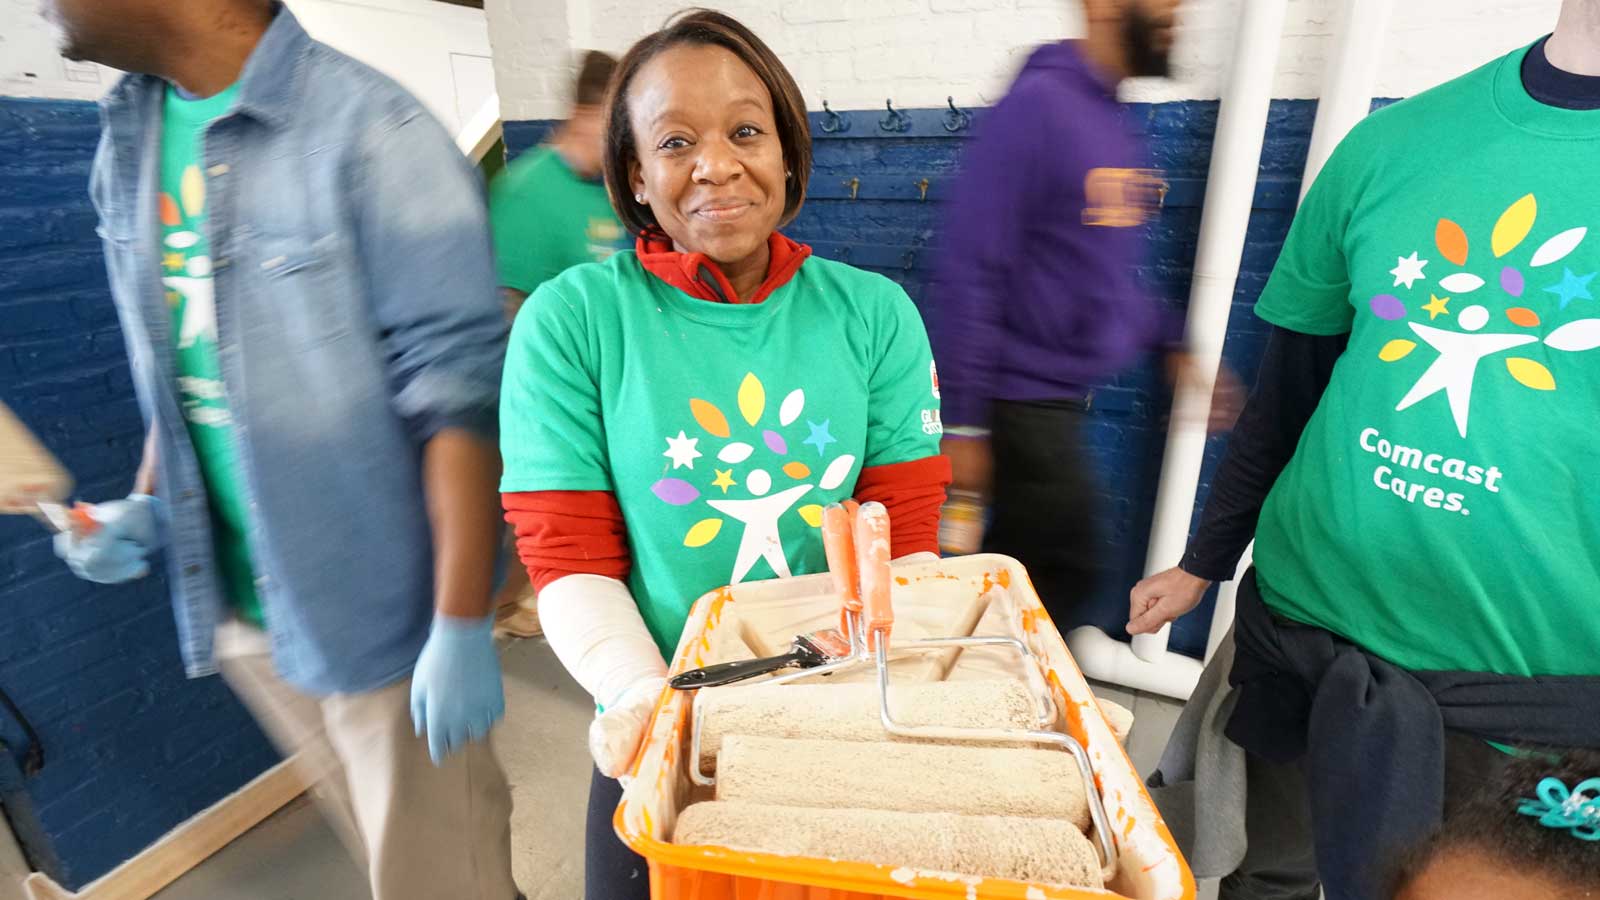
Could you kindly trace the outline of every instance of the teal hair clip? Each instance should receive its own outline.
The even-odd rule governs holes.
[[[1569,831],[1573,836],[1586,841],[1600,841],[1600,778],[1591,778],[1581,782],[1570,791],[1562,780],[1547,776],[1536,786],[1537,799],[1524,799],[1518,807],[1517,813],[1536,818],[1544,827]]]

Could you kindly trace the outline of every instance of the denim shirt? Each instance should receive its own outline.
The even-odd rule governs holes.
[[[311,39],[282,5],[242,72],[235,108],[209,126],[202,139],[216,299],[217,346],[249,508],[248,537],[277,672],[311,695],[369,691],[408,675],[428,634],[433,608],[433,549],[421,475],[424,443],[443,427],[465,427],[492,436],[506,336],[494,271],[481,179],[437,121],[392,80]],[[161,281],[158,168],[165,82],[148,75],[129,75],[102,100],[102,135],[91,180],[112,292],[125,335],[135,388],[159,455],[158,490],[168,507],[168,569],[182,652],[191,677],[214,673],[213,632],[229,613],[214,555],[207,497],[178,401],[170,318]]]

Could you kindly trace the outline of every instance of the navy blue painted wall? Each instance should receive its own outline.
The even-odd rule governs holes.
[[[275,763],[276,753],[218,678],[189,681],[183,675],[164,577],[155,576],[126,586],[100,587],[75,579],[52,554],[48,533],[32,519],[0,516],[0,683],[40,734],[46,765],[24,783],[40,828],[19,827],[35,864],[72,889],[100,875]],[[86,182],[99,128],[93,103],[0,99],[0,398],[34,429],[76,476],[83,499],[107,499],[127,493],[141,452],[142,426],[108,289]],[[27,749],[17,722],[0,713],[0,739],[19,761]]]
[[[788,232],[823,255],[877,271],[899,282],[919,304],[931,270],[941,202],[958,170],[961,149],[974,128],[941,109],[915,109],[903,123],[887,122],[884,110],[811,113],[816,158],[807,205]],[[1164,443],[1169,397],[1153,360],[1108,382],[1096,391],[1090,440],[1101,477],[1106,523],[1104,551],[1108,577],[1094,596],[1085,599],[1079,620],[1060,625],[1095,624],[1118,636],[1126,619],[1128,588],[1141,576]],[[1218,104],[1212,100],[1129,106],[1129,117],[1151,144],[1155,161],[1170,184],[1159,219],[1150,227],[1151,251],[1143,272],[1153,292],[1177,315],[1186,309]],[[1315,109],[1315,101],[1273,101],[1224,358],[1250,384],[1263,350],[1267,329],[1251,309],[1277,257],[1296,205]],[[1208,605],[1174,626],[1173,648],[1197,657],[1203,653],[1211,615]],[[507,122],[506,145],[513,156],[544,139],[552,122]],[[1227,438],[1219,436],[1209,440],[1197,506],[1202,503]]]

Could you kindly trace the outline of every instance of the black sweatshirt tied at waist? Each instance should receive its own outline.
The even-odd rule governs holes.
[[[1229,681],[1238,691],[1237,703],[1224,732],[1236,745],[1271,762],[1286,763],[1306,759],[1317,864],[1328,900],[1373,900],[1381,896],[1385,863],[1438,828],[1443,813],[1445,729],[1456,730],[1505,744],[1559,748],[1600,748],[1600,676],[1522,677],[1470,672],[1406,671],[1325,630],[1277,619],[1263,603],[1252,568],[1239,584],[1234,635],[1237,653]]]

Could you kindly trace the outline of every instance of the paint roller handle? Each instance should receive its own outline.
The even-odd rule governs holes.
[[[894,618],[890,588],[891,583],[890,564],[890,522],[887,510],[881,503],[869,502],[861,506],[856,519],[854,535],[860,576],[864,628],[869,635],[880,635],[886,639],[892,629]]]
[[[93,507],[89,504],[80,501],[75,504],[68,513],[68,518],[71,523],[71,530],[77,537],[87,537],[96,533],[102,527],[100,522],[92,516],[91,512]]]
[[[858,570],[853,533],[853,512],[842,504],[832,504],[824,509],[822,526],[825,554],[835,591],[839,595],[843,609],[849,612],[860,612],[862,607]]]

